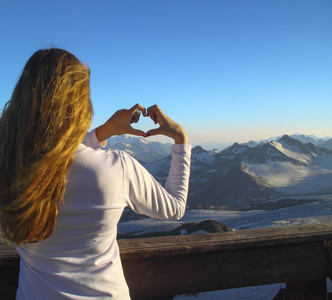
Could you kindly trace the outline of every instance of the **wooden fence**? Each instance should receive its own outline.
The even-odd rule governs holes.
[[[146,299],[183,294],[286,282],[286,299],[327,299],[326,279],[332,274],[332,224],[317,224],[311,225],[249,230],[219,233],[138,239],[119,240],[119,244],[124,271],[133,299]],[[19,267],[19,258],[13,246],[1,246],[0,251],[0,279],[1,299],[15,299]]]

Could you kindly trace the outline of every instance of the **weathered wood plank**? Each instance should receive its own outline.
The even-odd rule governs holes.
[[[132,292],[133,298],[189,293],[260,285],[291,281],[326,279],[325,253],[323,242],[301,244],[263,247],[246,249],[226,250],[180,256],[149,257],[145,259],[123,261],[123,266],[128,284]]]
[[[331,257],[326,250],[325,244],[332,245],[327,240],[332,240],[332,225],[328,224],[262,229],[199,235],[123,240],[119,241],[122,262],[126,278],[132,294],[133,298],[145,297],[144,298],[224,289],[268,284],[280,282],[323,282],[328,275],[328,262]],[[0,246],[0,286],[2,299],[13,299],[17,285],[19,265],[19,258],[14,246]]]
[[[285,227],[279,228],[272,228],[216,233],[178,236],[146,238],[140,239],[119,240],[119,244],[121,251],[121,256],[122,260],[144,257],[182,255],[186,255],[189,253],[198,253],[215,251],[220,250],[228,250],[253,248],[277,245],[300,243],[327,240],[332,239],[332,224],[314,224],[310,225]]]
[[[217,233],[190,235],[136,239],[120,240],[118,241],[121,252],[122,259],[131,259],[142,256],[145,257],[155,255],[160,256],[164,255],[169,256],[173,254],[178,255],[190,253],[210,252],[217,250],[228,250],[245,248],[260,247],[272,245],[290,244],[326,240],[332,240],[332,224],[313,224],[311,225],[276,228],[256,229],[251,230]],[[6,261],[17,258],[17,253],[14,246],[6,245],[0,246],[0,265]]]

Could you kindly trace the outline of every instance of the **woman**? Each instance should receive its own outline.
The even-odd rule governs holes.
[[[191,147],[187,143],[187,135],[183,128],[169,118],[156,105],[146,110],[139,103],[130,109],[117,111],[105,124],[88,133],[92,112],[89,94],[89,69],[78,61],[72,54],[60,49],[38,50],[28,61],[16,86],[11,99],[5,106],[0,121],[0,183],[1,229],[8,239],[16,243],[21,259],[17,299],[84,299],[88,297],[96,299],[130,299],[129,292],[123,273],[116,238],[118,222],[125,207],[129,205],[135,212],[159,219],[180,219],[185,211],[189,176]],[[132,157],[121,151],[104,151],[100,149],[109,137],[120,134],[130,134],[147,136],[161,134],[173,138],[175,142],[172,149],[172,162],[165,188],[160,186],[150,174]],[[150,118],[161,126],[146,133],[131,127],[131,123],[139,121],[140,113]]]

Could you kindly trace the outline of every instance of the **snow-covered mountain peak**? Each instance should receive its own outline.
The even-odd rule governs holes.
[[[315,144],[318,140],[319,142],[319,138],[315,137],[317,136],[311,135],[305,135],[297,133],[295,134],[290,136],[290,137],[299,141],[304,144],[309,143]]]
[[[248,146],[246,145],[241,145],[238,143],[234,143],[233,145],[227,148],[227,150],[234,153],[235,154],[237,154],[242,153],[248,149]]]
[[[192,154],[197,154],[206,153],[209,152],[205,150],[200,146],[195,146],[192,150]]]
[[[283,148],[283,153],[284,153],[288,156],[294,158],[298,160],[306,163],[312,158],[313,154],[308,148],[307,146],[302,143],[298,140],[290,137],[288,135],[284,135],[279,141]]]
[[[233,159],[238,155],[243,153],[249,149],[250,149],[250,147],[244,144],[234,143],[233,145],[220,152],[218,156],[221,158],[228,159]]]
[[[254,141],[250,140],[249,142],[242,144],[243,145],[249,146],[250,147],[254,147],[258,146],[258,143]]]
[[[198,146],[197,146],[192,149],[192,153],[191,158],[192,164],[194,167],[196,163],[201,162],[202,162],[206,164],[210,164],[214,163],[216,156],[215,158],[215,153],[204,150],[202,147]]]
[[[296,139],[292,138],[287,135],[285,135],[280,139],[279,140],[279,144],[280,142],[283,146],[283,148],[287,149],[293,152],[296,152],[310,156],[312,156],[312,154],[311,152],[303,143]]]
[[[301,152],[299,147],[293,147],[286,143],[281,141],[282,142],[273,141],[273,146],[286,156],[294,159],[307,164],[308,163],[309,163],[312,157],[313,156],[311,152],[308,153],[308,149],[309,148],[305,147],[305,153]]]

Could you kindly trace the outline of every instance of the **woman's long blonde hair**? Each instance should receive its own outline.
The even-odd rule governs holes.
[[[49,237],[54,230],[59,208],[63,200],[67,179],[67,174],[77,148],[89,127],[92,115],[92,106],[90,100],[89,69],[80,63],[78,59],[67,51],[59,49],[38,50],[28,61],[15,88],[10,101],[5,105],[0,121],[0,223],[3,234],[12,241],[18,244],[37,242]]]

